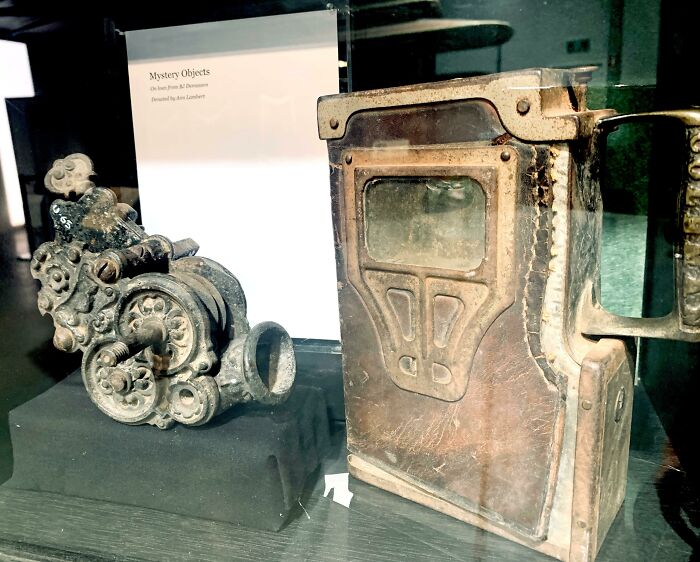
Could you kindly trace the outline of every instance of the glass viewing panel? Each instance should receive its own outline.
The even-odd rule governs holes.
[[[486,221],[486,196],[479,183],[468,175],[447,177],[391,177],[377,178],[367,182],[364,192],[365,228],[367,250],[371,258],[380,262],[464,270],[473,270],[480,265],[485,255]]]

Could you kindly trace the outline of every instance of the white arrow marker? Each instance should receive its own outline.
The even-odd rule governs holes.
[[[332,500],[346,507],[349,507],[353,494],[348,488],[349,478],[349,473],[344,473],[325,475],[325,486],[324,497],[327,497],[330,492],[333,491],[333,495]]]

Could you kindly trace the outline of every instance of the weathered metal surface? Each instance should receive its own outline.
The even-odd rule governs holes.
[[[593,560],[624,495],[631,405],[631,364],[621,340],[592,340],[581,330],[587,302],[594,301],[599,281],[602,204],[598,182],[599,123],[615,119],[613,110],[586,111],[586,83],[591,69],[567,71],[535,70],[323,98],[319,100],[319,136],[328,140],[343,351],[350,471],[357,477],[562,560]],[[695,244],[693,220],[686,220],[686,244]],[[687,321],[681,335],[696,337]],[[690,152],[700,144],[690,131]],[[679,316],[675,315],[675,331],[665,337],[678,336]],[[579,401],[591,402],[591,409],[580,409]],[[689,182],[686,197],[695,193]],[[652,323],[645,334],[655,335]],[[695,169],[691,155],[690,178]]]
[[[236,278],[217,262],[194,256],[199,246],[190,239],[174,242],[162,236],[149,236],[134,222],[136,215],[132,208],[119,204],[110,189],[92,188],[77,202],[54,201],[50,210],[56,227],[56,240],[39,246],[31,262],[32,275],[42,283],[37,302],[41,313],[51,315],[55,326],[54,345],[65,352],[83,351],[83,380],[91,398],[100,410],[118,421],[129,424],[151,424],[164,429],[176,423],[199,426],[237,403],[253,400],[272,405],[287,399],[294,380],[296,367],[291,339],[282,327],[270,321],[248,328],[245,296]]]
[[[50,208],[50,215],[54,224],[56,241],[65,244],[75,241],[84,245],[89,252],[99,252],[112,248],[123,248],[137,243],[145,238],[146,234],[140,226],[135,223],[136,213],[130,206],[118,202],[115,194],[110,189],[89,189],[77,202],[58,200],[53,201]]]
[[[621,340],[605,339],[598,342],[585,357],[582,364],[579,393],[579,418],[576,447],[570,561],[588,561],[594,559],[623,501],[625,494],[632,412],[633,374],[630,368],[632,363]]]

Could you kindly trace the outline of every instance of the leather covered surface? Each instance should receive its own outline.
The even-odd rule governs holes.
[[[561,382],[548,368],[539,344],[539,321],[549,247],[546,197],[536,198],[531,187],[541,169],[546,169],[546,161],[539,162],[534,149],[522,147],[514,242],[515,268],[512,280],[513,302],[485,331],[474,356],[465,395],[457,401],[448,401],[399,388],[387,374],[377,325],[359,292],[348,278],[346,255],[348,247],[346,223],[356,220],[344,206],[343,190],[353,183],[344,181],[342,173],[343,149],[363,145],[363,126],[369,142],[385,136],[408,139],[408,144],[436,144],[453,141],[452,131],[459,130],[461,141],[478,141],[484,146],[482,135],[490,130],[497,134],[500,125],[485,108],[478,128],[467,106],[478,102],[467,102],[461,107],[422,108],[398,121],[390,110],[386,116],[371,112],[356,115],[350,121],[344,142],[329,143],[331,159],[339,166],[332,175],[338,267],[349,450],[366,461],[468,511],[478,513],[512,531],[533,539],[545,539],[561,445],[564,405]],[[453,119],[453,127],[437,127],[434,123],[450,123]]]

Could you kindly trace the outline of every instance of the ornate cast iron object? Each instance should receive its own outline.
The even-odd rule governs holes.
[[[131,207],[118,203],[113,191],[93,186],[77,202],[55,201],[49,209],[56,229],[56,239],[37,248],[30,265],[33,277],[41,281],[37,304],[42,314],[50,314],[55,326],[54,345],[65,352],[83,351],[82,374],[87,393],[98,408],[115,420],[128,424],[151,424],[165,430],[175,424],[200,425],[237,404],[252,401],[273,405],[286,400],[295,379],[296,365],[291,338],[282,326],[267,321],[250,328],[247,320],[245,295],[237,279],[216,261],[195,256],[199,246],[191,239],[174,242],[163,236],[148,236],[135,221],[137,214]]]
[[[95,174],[93,164],[90,158],[84,154],[77,153],[66,156],[65,158],[55,160],[52,166],[46,175],[44,181],[45,187],[51,192],[67,196],[74,192],[77,196],[83,195],[89,189],[96,186],[89,178]]]

